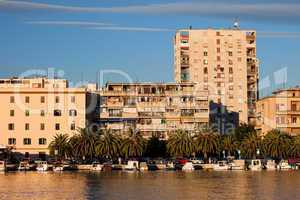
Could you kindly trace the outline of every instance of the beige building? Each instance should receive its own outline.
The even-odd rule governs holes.
[[[262,134],[266,134],[269,131],[273,129],[279,129],[287,132],[292,135],[296,135],[300,134],[300,88],[290,88],[288,89],[284,89],[273,92],[273,95],[260,99],[257,104],[257,122],[256,127]]]
[[[163,139],[167,138],[169,134],[178,129],[193,131],[207,125],[209,120],[209,108],[207,91],[198,90],[197,85],[188,83],[177,84],[173,83],[169,84],[141,83],[134,83],[130,84],[122,83],[115,83],[113,84],[107,84],[100,92],[100,112],[99,114],[101,127],[119,132],[127,130],[131,127],[131,128],[139,130],[145,137],[149,137],[154,134],[158,135]]]
[[[60,133],[72,135],[78,128],[84,128],[86,121],[86,89],[78,88],[69,88],[67,80],[59,79],[35,78],[30,79],[28,78],[21,79],[14,78],[10,79],[0,79],[0,103],[1,107],[0,124],[0,144],[12,146],[14,151],[24,153],[28,156],[33,154],[43,156],[48,152],[48,146],[55,134]]]
[[[258,61],[256,54],[256,31],[252,30],[239,30],[237,27],[232,29],[207,29],[203,30],[197,29],[181,29],[176,32],[174,40],[174,58],[175,78],[176,82],[191,82],[198,83],[202,89],[209,92],[209,100],[212,101],[211,106],[211,112],[214,114],[210,116],[213,124],[221,114],[226,113],[226,119],[228,119],[228,114],[237,119],[239,123],[255,123],[255,113],[257,96],[257,88],[259,68]]]

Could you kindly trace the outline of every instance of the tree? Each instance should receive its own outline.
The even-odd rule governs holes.
[[[247,123],[243,123],[241,124],[235,129],[234,133],[234,137],[236,141],[241,141],[250,134],[254,132],[256,132],[255,127],[253,125],[245,124]]]
[[[280,130],[275,129],[270,131],[269,131],[263,140],[263,149],[265,154],[273,158],[279,158],[279,159],[288,157],[289,147],[290,147],[292,143],[291,138],[288,134],[280,131]]]
[[[49,145],[49,149],[51,154],[53,155],[57,150],[57,155],[54,156],[56,156],[60,159],[62,159],[66,158],[67,154],[68,154],[70,149],[69,140],[69,136],[66,134],[56,134],[53,139]]]
[[[225,150],[228,154],[228,156],[234,155],[234,153],[236,150],[238,146],[238,142],[235,139],[233,135],[225,135],[221,137],[221,150]]]
[[[122,140],[121,151],[123,155],[127,158],[132,157],[138,157],[143,155],[146,145],[146,141],[140,133],[132,129],[130,129],[128,133],[129,134],[126,138]]]
[[[242,141],[241,145],[242,155],[246,157],[247,158],[255,158],[257,151],[257,150],[261,148],[261,137],[255,132],[251,132],[253,133],[248,134]]]
[[[209,129],[204,129],[206,130],[203,130],[195,136],[195,144],[196,152],[198,153],[202,153],[204,157],[204,160],[207,160],[208,156],[218,153],[220,149],[220,138],[218,134]]]
[[[98,137],[97,138],[96,142],[95,151],[96,155],[101,157],[105,156],[106,157],[112,158],[118,155],[120,147],[120,138],[113,134],[112,134],[110,130],[104,130],[100,136]]]
[[[299,135],[294,137],[293,136],[289,150],[289,155],[295,158],[300,157],[300,137]]]
[[[77,134],[71,137],[70,142],[70,143],[72,147],[72,152],[75,157],[79,157],[84,158],[88,157],[91,159],[93,158],[95,154],[95,150],[96,142],[99,136],[99,135],[88,130],[90,129],[87,128],[81,128],[77,129]]]
[[[152,136],[147,142],[146,152],[145,155],[153,158],[154,157],[164,157],[166,154],[166,142],[159,139],[160,138],[156,136]]]
[[[181,130],[176,130],[176,132],[170,136],[170,137],[167,142],[167,150],[169,154],[173,156],[177,156],[182,157],[182,156],[186,157],[190,157],[194,152],[195,154],[195,147],[194,143],[193,138],[189,132]]]

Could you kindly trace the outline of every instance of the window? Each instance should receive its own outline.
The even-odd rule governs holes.
[[[220,39],[217,39],[216,42],[219,46],[220,43]]]
[[[233,68],[231,67],[229,67],[229,73],[232,74],[233,72]]]
[[[41,96],[40,102],[43,103],[45,103],[45,96]]]
[[[40,111],[40,116],[45,116],[45,111],[43,110]]]
[[[221,61],[221,57],[219,56],[217,56],[217,61]]]
[[[10,96],[10,103],[15,103],[15,99],[14,96]]]
[[[203,64],[207,65],[208,64],[208,60],[204,59],[203,62]]]
[[[31,138],[24,138],[23,140],[23,144],[26,145],[31,145]]]
[[[47,143],[47,139],[45,138],[39,138],[39,145],[46,145]]]
[[[243,61],[242,60],[241,56],[240,58],[239,56],[237,60],[239,61],[237,62],[239,62]]]
[[[75,96],[71,96],[71,102],[74,103],[75,103]]]
[[[40,130],[45,130],[45,125],[46,124],[42,123],[40,125]]]
[[[57,97],[56,95],[55,99],[55,103],[59,103],[60,100],[58,95]]]
[[[25,126],[25,130],[29,130],[29,123],[26,123]]]
[[[204,51],[203,54],[204,56],[208,56],[208,52],[206,51]]]
[[[31,97],[27,96],[25,98],[25,103],[29,103],[30,102],[30,98]]]
[[[208,74],[208,68],[206,66],[203,70],[204,75],[205,74]]]
[[[57,123],[55,125],[55,130],[60,130],[60,125],[61,124]]]
[[[220,53],[221,51],[221,49],[219,48],[217,48],[217,53]]]
[[[72,130],[75,130],[76,126],[75,127],[75,123],[72,123],[70,126],[71,131]]]
[[[70,110],[69,111],[69,116],[77,116],[77,111],[74,109]]]
[[[295,124],[297,123],[297,117],[293,116],[292,117],[292,123]]]
[[[228,64],[231,65],[233,65],[233,61],[232,60],[228,60]]]
[[[233,56],[233,52],[231,51],[229,51],[228,54],[229,56]]]
[[[10,116],[14,116],[15,115],[14,110],[10,110]]]
[[[61,110],[54,110],[54,116],[61,116]]]
[[[16,138],[8,138],[8,145],[16,145]]]
[[[25,116],[29,116],[30,115],[30,111],[28,110],[25,111]]]
[[[8,130],[14,130],[14,124],[13,123],[9,123],[8,126]]]

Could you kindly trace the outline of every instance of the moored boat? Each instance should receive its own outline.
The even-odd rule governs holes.
[[[45,161],[36,161],[37,166],[36,169],[38,171],[47,171],[49,168],[48,163]]]
[[[185,163],[182,168],[182,171],[194,171],[195,168],[194,167],[192,162],[189,161]]]
[[[217,171],[228,170],[230,170],[230,166],[227,161],[218,161],[216,165],[215,163],[213,166],[213,169]]]
[[[0,171],[6,171],[6,161],[4,160],[0,160]]]
[[[262,170],[262,165],[261,160],[257,159],[253,159],[255,160],[251,160],[251,164],[249,165],[249,169],[253,171],[258,171]]]
[[[130,171],[139,170],[139,162],[138,161],[130,160],[126,163],[128,164],[123,168],[126,170]]]
[[[21,171],[25,171],[30,170],[30,166],[28,161],[22,161],[19,163],[18,170]]]
[[[292,169],[291,164],[290,166],[287,160],[281,160],[278,165],[278,169],[281,170],[288,170]]]
[[[102,171],[103,167],[103,165],[102,165],[98,162],[93,162],[91,168],[92,171]]]
[[[277,166],[275,160],[267,160],[267,162],[265,166],[265,169],[268,170],[276,170]]]
[[[231,170],[244,170],[245,168],[245,160],[240,159],[238,160],[231,160],[233,161],[229,163],[229,164],[231,168]]]

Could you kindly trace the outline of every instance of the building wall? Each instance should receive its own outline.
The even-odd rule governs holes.
[[[86,121],[86,113],[85,109],[86,103],[86,94],[85,89],[71,88],[67,88],[65,84],[60,87],[52,87],[42,88],[42,86],[36,88],[32,88],[32,85],[27,87],[21,87],[14,85],[7,85],[2,88],[0,83],[0,103],[1,107],[0,118],[0,144],[8,145],[13,147],[15,151],[23,153],[27,152],[30,154],[37,154],[40,152],[48,153],[48,146],[57,133],[73,135],[76,131],[71,129],[71,125],[76,128],[84,128]],[[23,143],[25,138],[31,138],[31,144],[27,145]],[[54,110],[61,110],[61,116],[54,116]],[[16,144],[9,144],[9,138],[16,138]],[[46,144],[39,144],[39,138],[46,138]],[[9,130],[9,124],[13,124],[13,130]],[[26,130],[26,124],[28,124],[30,130]],[[56,124],[59,124],[59,130],[56,130]],[[70,115],[70,110],[75,110],[73,114]],[[42,109],[44,112],[44,116],[41,116]],[[11,97],[15,98],[13,102],[11,102]],[[25,102],[27,97],[30,102]],[[44,130],[41,130],[41,126],[44,126]],[[40,99],[44,97],[44,102]],[[28,116],[25,115],[29,112]]]
[[[296,135],[300,134],[300,89],[296,88],[292,88],[288,89],[280,90],[274,92],[272,96],[266,97],[259,100],[257,104],[257,124],[256,128],[263,134],[265,134],[269,131],[273,129],[279,129],[287,132],[292,135]]]
[[[238,114],[239,122],[250,123],[255,123],[255,105],[257,97],[258,67],[258,61],[256,57],[256,32],[252,30],[243,30],[223,29],[217,30],[211,29],[201,30],[197,29],[195,30],[183,29],[177,31],[174,40],[174,75],[176,82],[193,82],[197,83],[205,90],[209,91],[209,100],[224,107],[228,111],[233,112]]]
[[[103,128],[110,129],[120,132],[126,131],[130,128],[136,129],[143,133],[144,137],[149,137],[154,134],[157,134],[163,138],[167,138],[169,134],[178,129],[193,131],[198,129],[202,126],[208,126],[209,110],[207,92],[198,90],[194,84],[158,84],[152,83],[146,84],[139,83],[137,84],[108,84],[100,93],[101,98],[100,109],[100,122]]]

